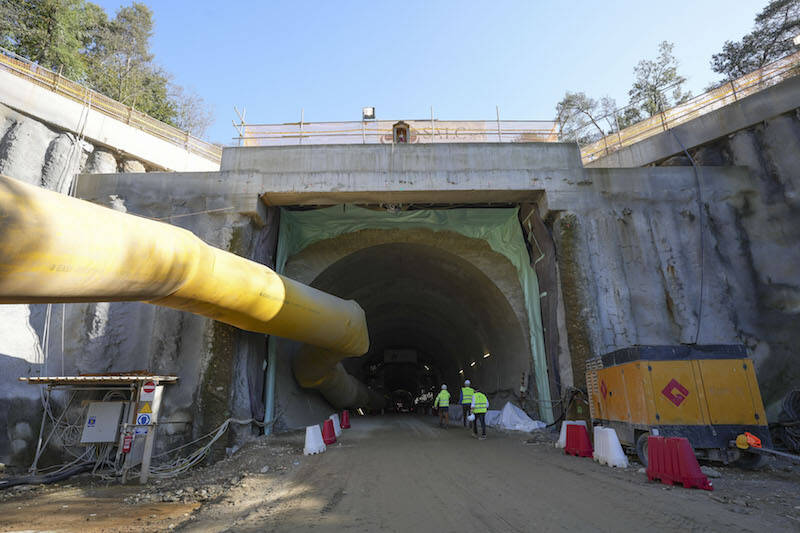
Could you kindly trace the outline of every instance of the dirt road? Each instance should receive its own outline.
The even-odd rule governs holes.
[[[56,487],[38,496],[33,491],[0,503],[0,523],[4,531],[38,529],[96,531],[114,530],[114,512],[120,529],[130,527],[132,516],[147,516],[154,520],[137,521],[138,530],[233,531],[483,532],[576,531],[800,531],[800,484],[797,471],[775,470],[757,474],[721,467],[722,477],[714,480],[715,492],[692,490],[649,483],[636,467],[618,471],[584,459],[565,456],[542,437],[530,445],[528,434],[491,432],[485,441],[475,440],[460,426],[439,430],[433,417],[394,416],[381,418],[357,418],[338,443],[319,456],[302,457],[300,438],[266,439],[237,453],[232,458],[165,487],[144,489],[145,502],[131,496],[133,487],[116,488],[127,497],[112,507],[102,502],[93,510],[104,522],[65,522],[70,513],[61,512],[61,521],[32,520],[31,511],[64,495]],[[175,503],[152,503],[148,491],[175,491],[177,487],[219,482],[220,476],[233,477],[215,497],[199,504],[184,497]],[[7,521],[22,501],[27,497],[26,522]]]
[[[255,484],[242,490],[238,506],[207,506],[185,527],[189,530],[294,531],[480,532],[541,531],[674,531],[678,530],[741,531],[785,530],[800,527],[800,521],[778,514],[775,510],[724,503],[726,491],[723,487],[712,493],[650,483],[634,469],[616,471],[587,459],[571,458],[549,445],[525,445],[525,435],[491,433],[486,441],[473,440],[465,429],[455,426],[445,431],[438,428],[433,418],[400,416],[381,419],[357,419],[353,430],[346,430],[340,445],[332,445],[325,454],[309,457],[293,475],[270,487]],[[800,516],[794,505],[800,505],[796,479],[784,481],[788,500],[784,512]],[[766,484],[759,481],[741,482],[760,486]]]

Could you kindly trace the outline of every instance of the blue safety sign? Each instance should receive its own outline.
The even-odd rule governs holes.
[[[136,421],[137,425],[150,425],[151,423],[151,415],[146,413],[140,413],[142,414],[138,414]]]

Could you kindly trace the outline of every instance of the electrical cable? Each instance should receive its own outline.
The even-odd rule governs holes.
[[[795,389],[786,394],[782,403],[781,421],[775,424],[770,424],[775,428],[774,432],[789,450],[795,453],[800,452],[800,389]]]
[[[694,344],[698,343],[701,326],[702,318],[704,295],[705,261],[705,246],[703,209],[702,186],[698,166],[681,141],[671,128],[669,131],[678,143],[690,162],[693,168],[696,181],[697,193],[698,215],[698,219],[700,235],[700,286],[697,321],[697,326],[694,340]]]

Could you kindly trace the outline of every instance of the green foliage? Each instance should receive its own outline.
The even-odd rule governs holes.
[[[163,71],[153,64],[153,55],[150,51],[150,41],[153,25],[152,11],[144,4],[134,2],[130,6],[120,8],[115,18],[100,26],[96,39],[96,45],[88,54],[90,66],[88,80],[91,86],[100,92],[124,104],[129,105],[155,118],[171,123],[175,115],[175,107],[168,97],[169,78]]]
[[[674,44],[664,41],[659,44],[659,56],[654,60],[641,60],[634,69],[635,80],[629,92],[631,107],[637,109],[649,117],[673,106],[682,103],[691,98],[691,93],[682,91],[682,86],[687,80],[677,73],[677,61],[672,52]]]
[[[202,136],[211,122],[210,112],[201,98],[171,83],[169,74],[156,65],[149,45],[153,30],[153,13],[144,3],[135,2],[120,8],[113,19],[109,19],[101,7],[85,0],[0,0],[0,45],[43,66],[62,73],[66,77],[86,84],[93,89],[155,118]]]
[[[721,52],[713,55],[711,61],[712,70],[724,76],[722,82],[730,81],[758,69],[771,62],[797,50],[798,46],[793,43],[793,38],[800,33],[800,0],[773,0],[755,17],[755,28],[738,42],[726,41]]]
[[[571,92],[567,91],[564,97],[556,106],[557,118],[560,128],[562,140],[575,141],[581,144],[586,144],[594,141],[615,130],[614,111],[616,107],[615,101],[608,97],[604,97],[599,100],[594,99],[581,92]]]
[[[607,96],[597,100],[588,96],[582,92],[566,92],[564,97],[556,106],[556,121],[560,124],[562,140],[569,140],[584,144],[592,142],[658,113],[667,108],[684,102],[690,98],[692,94],[681,89],[686,80],[677,73],[677,61],[672,52],[674,45],[665,41],[659,44],[659,56],[654,60],[641,60],[634,69],[635,80],[629,92],[630,100],[626,107],[618,109],[614,100]]]
[[[60,71],[67,77],[82,79],[87,71],[86,51],[92,48],[96,29],[105,19],[105,13],[96,5],[80,0],[0,0],[0,45],[18,54],[53,70]]]

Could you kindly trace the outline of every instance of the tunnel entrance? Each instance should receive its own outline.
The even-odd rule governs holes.
[[[519,398],[521,387],[529,398],[545,400],[525,404],[531,414],[547,421],[553,414],[538,407],[550,400],[539,307],[539,288],[522,234],[517,209],[476,208],[398,212],[343,206],[322,209],[282,212],[276,269],[291,278],[331,294],[358,302],[365,312],[371,348],[365,355],[342,360],[342,374],[351,376],[385,398],[386,405],[403,411],[428,405],[443,382],[447,384],[457,403],[463,380],[469,379],[489,396],[493,406],[502,407],[506,401]],[[286,416],[301,416],[306,404],[309,411],[323,412],[330,408],[316,391],[298,386],[285,361],[300,361],[300,369],[310,362],[296,343],[276,341],[279,380],[277,403]],[[326,399],[331,391],[306,380],[304,386],[317,388]]]
[[[404,410],[426,402],[432,392],[445,382],[451,390],[457,390],[467,377],[489,394],[511,393],[519,387],[520,375],[530,371],[530,353],[523,326],[503,293],[487,275],[467,260],[447,251],[425,244],[402,242],[376,245],[350,254],[328,267],[312,282],[312,286],[340,297],[357,301],[365,311],[370,335],[370,350],[364,357],[344,360],[344,364],[349,373],[390,398],[395,407]]]

